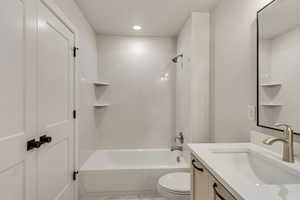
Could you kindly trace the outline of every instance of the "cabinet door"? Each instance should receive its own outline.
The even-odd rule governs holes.
[[[209,200],[235,200],[235,199],[231,194],[231,193],[226,190],[224,186],[217,181],[213,176],[210,176],[209,181]]]
[[[209,173],[206,169],[196,158],[192,156],[192,179],[192,199],[195,200],[209,200],[209,178],[210,174]]]

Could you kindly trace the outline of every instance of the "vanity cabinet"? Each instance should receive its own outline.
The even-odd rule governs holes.
[[[191,163],[192,169],[192,189],[192,200],[236,200],[230,192],[226,190],[226,189],[204,166],[201,162],[192,155]]]
[[[192,200],[208,200],[209,198],[209,192],[208,194],[209,188],[209,179],[210,175],[208,171],[198,160],[193,157],[192,158],[192,182],[192,193],[193,197]]]
[[[220,183],[211,175],[210,174],[209,183],[209,200],[235,200],[235,199],[231,194],[231,193],[227,191],[225,187]]]

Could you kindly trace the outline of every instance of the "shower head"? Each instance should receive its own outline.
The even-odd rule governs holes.
[[[178,55],[172,59],[172,62],[177,63],[179,62],[179,58],[182,58],[183,56],[183,54],[179,54],[181,55]]]
[[[174,63],[177,63],[178,62],[178,58],[176,57],[172,59],[173,64]]]

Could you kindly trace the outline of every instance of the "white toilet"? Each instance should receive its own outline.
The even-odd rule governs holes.
[[[191,178],[190,173],[184,172],[180,172],[178,173],[173,173],[167,174],[161,177],[158,182],[157,187],[158,192],[161,196],[166,198],[170,200],[190,200],[191,194]]]

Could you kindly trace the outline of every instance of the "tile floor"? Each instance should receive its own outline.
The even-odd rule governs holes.
[[[81,200],[166,200],[166,199],[157,195],[150,195],[146,194],[148,195],[136,195],[120,196],[113,196],[97,197],[91,197],[80,199]]]

